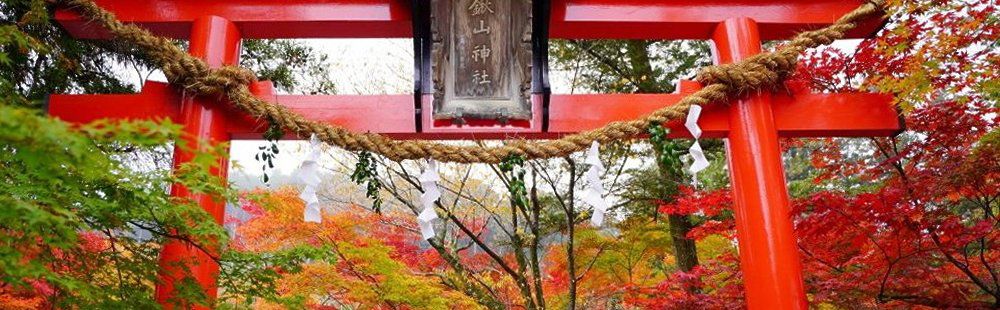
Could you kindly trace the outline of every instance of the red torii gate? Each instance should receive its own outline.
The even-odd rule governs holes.
[[[902,127],[889,95],[860,93],[826,94],[777,94],[761,93],[724,105],[707,106],[699,123],[708,138],[726,138],[733,191],[741,264],[750,309],[805,309],[806,302],[778,142],[778,137],[852,137],[893,135]],[[264,38],[412,38],[411,2],[402,0],[147,0],[97,0],[98,4],[114,13],[121,21],[139,24],[160,35],[190,40],[190,53],[208,62],[213,67],[238,64],[241,39]],[[554,38],[597,39],[711,39],[716,64],[735,62],[761,52],[761,41],[788,38],[798,31],[825,26],[858,6],[862,0],[724,0],[711,1],[689,0],[662,1],[640,0],[552,0],[548,35]],[[697,82],[682,81],[677,94],[623,94],[551,95],[547,113],[541,113],[541,98],[535,98],[533,119],[503,126],[489,121],[463,126],[431,120],[429,100],[417,100],[412,94],[368,96],[348,95],[319,96],[301,95],[275,95],[269,82],[259,82],[251,86],[254,93],[313,119],[360,131],[369,131],[405,139],[491,139],[513,138],[545,139],[600,127],[611,121],[633,119],[670,104],[701,87]],[[232,139],[260,139],[265,126],[212,98],[191,98],[163,83],[147,82],[140,94],[120,95],[52,95],[49,101],[49,113],[71,123],[86,123],[103,118],[128,119],[167,118],[184,125],[188,142],[226,143]],[[161,268],[156,297],[165,306],[174,295],[174,282],[190,274],[177,263],[186,263],[192,275],[209,296],[215,297],[218,267],[205,253],[179,242],[166,244],[161,254]],[[78,38],[104,38],[104,33],[70,11],[58,11],[55,18]],[[221,224],[225,207],[209,197],[198,197],[175,185],[171,195],[196,199]],[[848,37],[864,37],[875,31],[883,22],[876,19],[859,26]],[[670,123],[672,138],[690,137],[680,123]],[[190,153],[177,149],[174,158],[175,166],[192,159]],[[216,174],[225,178],[228,160],[223,159]]]

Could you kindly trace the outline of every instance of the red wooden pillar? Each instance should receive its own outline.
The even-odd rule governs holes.
[[[761,92],[744,99],[735,101],[730,108],[729,115],[731,126],[727,141],[728,157],[733,193],[741,263],[748,307],[752,309],[805,309],[807,305],[802,281],[801,266],[790,216],[789,200],[784,176],[782,158],[771,102],[771,96],[766,92]],[[733,18],[719,24],[713,35],[716,63],[730,63],[741,60],[761,52],[761,43],[756,22],[748,18]]]
[[[167,308],[185,302],[178,297],[176,284],[187,277],[193,278],[209,298],[214,299],[217,291],[217,278],[220,268],[209,255],[196,247],[181,241],[173,241],[164,245],[160,258],[160,272],[156,288],[156,300]],[[184,125],[183,141],[187,148],[175,147],[174,156],[174,169],[194,159],[193,149],[217,146],[230,140],[229,134],[226,129],[224,103],[215,97],[186,97],[181,103],[179,122]],[[240,33],[232,22],[217,16],[204,16],[195,20],[192,25],[189,50],[190,54],[204,60],[213,68],[238,64],[240,52]],[[224,215],[225,202],[211,196],[194,194],[182,186],[176,184],[171,187],[172,196],[193,199],[215,218],[217,223],[222,224]],[[225,180],[227,175],[228,157],[223,155],[212,173]],[[214,245],[206,245],[210,250]]]

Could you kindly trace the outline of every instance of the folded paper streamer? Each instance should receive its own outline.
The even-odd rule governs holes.
[[[322,217],[316,190],[321,181],[319,174],[319,169],[318,160],[321,153],[320,146],[320,142],[317,136],[313,134],[310,139],[310,149],[299,168],[298,179],[304,186],[299,196],[305,203],[304,217],[304,221],[310,222],[321,223]]]
[[[434,220],[438,219],[438,215],[435,211],[435,203],[441,197],[441,193],[437,183],[440,179],[439,175],[437,171],[438,165],[435,160],[428,160],[428,164],[427,168],[419,177],[419,181],[424,191],[421,197],[423,209],[417,217],[418,223],[420,227],[421,233],[424,240],[431,239],[435,236],[433,224]]]
[[[587,185],[582,194],[582,200],[586,203],[594,207],[594,210],[591,219],[592,226],[598,226],[602,225],[609,204],[603,196],[604,191],[603,184],[601,177],[605,170],[604,166],[600,160],[599,153],[599,143],[594,141],[587,153],[585,164],[591,165],[585,175],[587,181]]]
[[[691,147],[689,149],[690,156],[692,157],[693,161],[688,170],[692,175],[694,184],[697,185],[697,173],[705,169],[709,166],[709,162],[706,158],[700,144],[699,139],[702,133],[702,131],[698,125],[697,122],[700,117],[702,107],[698,105],[691,105],[686,119],[685,126],[692,135],[695,140]]]

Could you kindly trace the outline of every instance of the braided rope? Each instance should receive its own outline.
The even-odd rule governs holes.
[[[254,117],[268,120],[304,138],[313,134],[326,143],[351,151],[368,151],[380,154],[394,161],[431,158],[443,162],[474,163],[497,163],[510,155],[519,155],[529,159],[562,157],[587,148],[595,141],[603,143],[630,138],[645,132],[649,124],[666,122],[684,118],[690,105],[704,105],[719,102],[762,89],[776,87],[794,71],[798,57],[805,49],[827,44],[842,37],[862,19],[881,12],[881,1],[867,2],[825,28],[800,33],[787,44],[772,52],[761,53],[735,63],[704,67],[695,78],[705,87],[679,100],[677,104],[659,109],[639,119],[612,122],[600,128],[565,136],[554,140],[528,142],[520,140],[494,147],[461,146],[418,140],[396,140],[379,134],[354,132],[338,126],[312,121],[279,105],[259,99],[251,94],[248,85],[256,80],[256,76],[245,68],[226,66],[213,70],[202,60],[190,55],[173,44],[168,39],[154,35],[141,27],[120,22],[113,14],[89,0],[63,0],[71,7],[105,28],[118,39],[134,44],[161,68],[169,81],[199,95],[225,95],[233,105]]]

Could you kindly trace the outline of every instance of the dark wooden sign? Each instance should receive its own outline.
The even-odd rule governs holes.
[[[531,118],[531,89],[532,35],[531,19],[532,5],[530,0],[432,0],[431,13],[432,56],[434,95],[434,118],[463,120],[468,118],[506,120]]]

